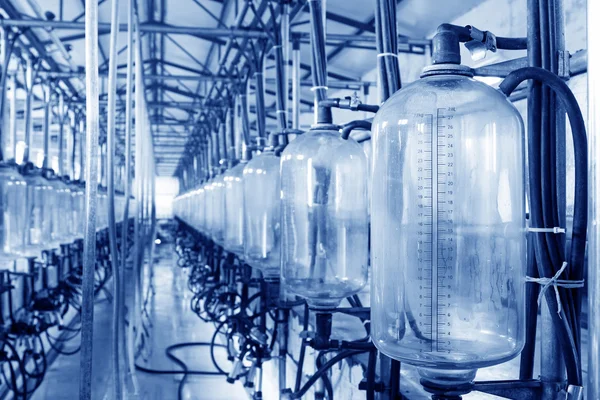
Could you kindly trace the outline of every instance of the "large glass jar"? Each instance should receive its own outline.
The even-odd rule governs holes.
[[[244,249],[244,197],[243,174],[246,163],[242,162],[227,171],[224,175],[225,217],[224,242],[224,248],[228,251],[242,256]]]
[[[335,126],[327,126],[314,129],[296,139],[286,148],[281,157],[282,271],[282,282],[289,291],[306,298],[311,307],[328,308],[337,306],[342,299],[360,291],[367,282],[368,250],[367,171],[366,158],[361,146],[351,139],[343,140]]]
[[[254,268],[260,269],[265,277],[280,277],[280,239],[281,235],[280,192],[280,158],[276,156],[272,150],[266,150],[248,162],[243,171],[244,201],[244,212],[245,216],[244,229],[244,247],[245,261]]]
[[[0,238],[0,262],[10,261],[16,259],[23,248],[25,237],[26,205],[23,200],[26,196],[26,182],[18,172],[12,167],[5,164],[0,164]]]
[[[52,213],[55,207],[56,199],[53,186],[46,179],[41,176],[41,171],[37,170],[28,170],[24,176],[27,186],[25,201],[26,206],[25,219],[25,237],[23,251],[24,257],[35,257],[39,256],[42,250],[53,248],[56,244],[52,241],[53,222],[52,217]]]
[[[451,381],[455,384],[473,380],[477,368],[498,364],[514,357],[521,351],[524,341],[525,210],[524,182],[523,123],[518,111],[501,93],[471,78],[463,66],[443,65],[427,70],[423,78],[397,92],[381,108],[373,121],[372,222],[372,339],[376,346],[387,356],[421,367],[421,377],[432,382]]]

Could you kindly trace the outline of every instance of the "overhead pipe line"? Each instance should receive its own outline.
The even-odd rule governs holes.
[[[161,75],[145,74],[143,80],[154,81],[165,81],[174,80],[202,82],[234,82],[238,78],[229,76],[217,75],[205,75],[201,74],[189,75],[176,74],[172,75]],[[328,82],[328,87],[335,89],[361,89],[364,85],[373,86],[378,84],[373,81],[351,80],[330,80]],[[37,76],[52,78],[68,79],[73,78],[85,77],[85,73],[73,72],[39,71]],[[308,87],[312,87],[312,80],[306,79],[299,82],[301,86]],[[117,79],[127,79],[127,73],[121,73],[117,74]],[[275,84],[277,79],[267,78],[264,83],[271,84]],[[108,77],[108,72],[103,72],[99,73],[99,77]]]

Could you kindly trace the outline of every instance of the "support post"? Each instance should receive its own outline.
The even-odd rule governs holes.
[[[52,86],[52,82],[48,82],[43,88],[44,98],[44,118],[43,135],[44,133],[43,142],[43,159],[42,168],[47,169],[49,168],[49,144],[51,113],[51,100],[53,87]]]
[[[292,60],[292,129],[299,129],[300,123],[300,54],[300,41],[293,41]]]
[[[600,271],[597,267],[600,263],[600,225],[597,221],[600,217],[600,84],[600,42],[596,40],[588,40],[588,117],[589,165],[590,193],[589,197],[590,205],[590,222],[589,226],[587,287],[588,297],[588,310],[600,310]],[[600,398],[600,312],[588,312],[589,339],[588,350],[587,399],[593,399]],[[587,1],[587,30],[588,38],[597,38],[600,34],[600,25],[597,20],[600,16],[600,2],[594,1]]]
[[[97,152],[99,133],[99,93],[98,70],[98,2],[94,0],[85,0],[85,8],[86,100],[87,131],[86,138],[86,192],[85,196],[86,208],[86,221],[84,243],[84,252],[81,319],[82,323],[80,363],[79,400],[92,400],[92,371],[93,337],[94,297],[94,279],[96,248],[96,223],[98,163],[97,158]]]

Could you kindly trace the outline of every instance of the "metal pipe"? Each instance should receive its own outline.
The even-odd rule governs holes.
[[[44,99],[44,124],[43,131],[44,135],[43,140],[43,159],[42,168],[47,169],[49,168],[49,139],[51,107],[51,98],[52,92],[51,83],[43,87]]]
[[[250,135],[250,125],[249,120],[248,109],[247,98],[248,100],[247,94],[240,95],[240,108],[241,118],[242,132],[244,139],[244,144],[247,148],[251,145],[250,140],[251,142]]]
[[[74,110],[70,115],[70,126],[72,142],[70,162],[70,168],[69,175],[73,181],[75,180],[76,172],[76,161],[77,135],[77,114]]]
[[[288,71],[290,63],[289,64],[290,58],[290,7],[288,3],[282,3],[281,22],[282,47],[283,55],[283,78],[285,91],[284,100],[284,109],[286,113],[286,121],[289,121],[288,114],[289,109],[288,107],[289,99],[288,92],[290,85],[290,80]]]
[[[300,56],[300,46],[298,42],[294,40],[293,44],[292,61],[292,129],[299,129],[300,125]]]
[[[310,12],[311,29],[310,34],[312,46],[312,65],[311,63],[312,70],[313,86],[311,89],[314,93],[314,111],[315,123],[331,123],[331,112],[328,108],[326,114],[320,115],[318,106],[319,102],[327,98],[327,60],[325,46],[325,31],[323,22],[322,5],[322,0],[308,0]],[[324,118],[322,121],[318,119]]]
[[[21,31],[22,35],[17,40],[23,45],[22,48],[29,52],[28,48],[33,47],[36,51],[38,55],[42,55],[46,54],[46,47],[38,38],[34,30],[26,30]],[[8,19],[4,19],[0,20],[0,26],[7,21],[19,20],[22,16],[19,10],[15,8],[11,1],[7,0],[0,0],[0,6],[8,16]],[[60,66],[52,57],[48,57],[45,61],[53,70],[61,70]],[[78,92],[69,80],[65,80],[64,83],[72,95],[79,96]]]
[[[12,94],[10,101],[9,119],[10,141],[10,146],[12,153],[12,158],[15,159],[16,157],[17,125],[16,121],[17,89],[17,83],[15,74],[10,75],[10,83]]]
[[[220,37],[236,38],[259,39],[267,37],[266,33],[261,30],[244,29],[234,28],[210,28],[195,26],[177,26],[153,23],[143,23],[138,26],[139,32],[148,33],[177,34],[186,34],[207,37]],[[82,30],[86,27],[84,23],[69,21],[52,21],[37,19],[0,19],[0,26],[13,27],[22,27],[67,30]],[[98,34],[109,33],[111,29],[109,23],[98,23]],[[127,24],[119,24],[119,32],[127,32]]]
[[[79,400],[92,400],[92,368],[93,346],[94,282],[96,239],[97,173],[97,152],[99,133],[99,107],[98,103],[99,95],[98,68],[98,2],[94,0],[85,0],[85,17],[86,91],[86,115],[87,121],[86,144],[86,191],[85,195],[86,207],[86,221],[84,243],[84,257],[82,281],[81,336],[81,343],[79,393]]]
[[[135,150],[135,156],[134,173],[136,178],[135,183],[135,198],[137,202],[134,225],[134,277],[133,281],[134,287],[134,305],[132,315],[130,318],[130,332],[135,331],[135,336],[129,338],[131,344],[130,348],[136,343],[140,334],[141,320],[141,258],[142,254],[141,243],[141,217],[143,210],[143,201],[141,188],[142,166],[142,153],[143,141],[141,138],[143,131],[144,115],[143,108],[145,104],[144,94],[143,90],[136,90],[134,99],[135,103],[135,139],[136,143]],[[136,15],[135,46],[135,82],[134,87],[139,88],[143,87],[143,79],[142,81],[143,69],[141,47],[141,37],[139,29],[139,15]]]
[[[590,215],[588,247],[587,289],[588,301],[588,323],[589,337],[588,342],[587,399],[593,399],[600,398],[600,313],[596,312],[600,307],[600,271],[598,267],[600,263],[600,225],[597,221],[600,217],[600,170],[599,166],[600,158],[600,43],[596,40],[588,40],[587,64],[588,76],[588,116],[589,164],[590,190],[589,199]],[[594,1],[587,1],[587,32],[588,38],[597,38],[600,34],[600,25],[597,20],[600,16],[600,2]]]
[[[558,336],[559,332],[554,323],[552,315],[553,312],[544,301],[541,309],[540,376],[544,398],[551,399],[558,399],[560,388],[565,379],[565,364],[562,356],[560,342]],[[554,153],[554,160],[542,160],[553,167],[549,169],[553,173],[560,169],[565,160],[560,160],[556,145],[558,137],[562,135],[563,145],[565,140],[564,123],[564,116],[562,133],[556,124],[560,118],[556,118],[556,99],[554,93],[547,87],[542,87],[539,99],[541,103],[541,113],[533,117],[541,119],[541,126],[542,148],[547,147],[550,154]],[[541,61],[541,67],[552,71],[554,62],[552,59],[558,55],[556,51],[555,27],[552,22],[553,18],[550,14],[550,4],[557,0],[538,0],[539,37]],[[558,174],[555,174],[553,184],[548,184],[547,193],[549,203],[558,210],[557,217],[565,207],[558,204],[557,192],[552,192],[551,188],[557,189]],[[549,214],[554,216],[554,211],[545,212],[544,220],[552,226],[561,226],[559,220],[545,220]],[[564,235],[555,235],[556,237],[549,240],[558,242],[558,236],[564,237]],[[544,171],[546,167],[542,165],[540,170]],[[547,176],[548,181],[552,180],[552,176]],[[564,251],[564,241],[562,245]]]
[[[79,143],[79,173],[78,180],[84,181],[85,167],[85,159],[84,154],[85,154],[84,150],[86,147],[86,135],[84,134],[86,131],[86,117],[85,119],[82,112],[79,121],[79,130],[81,137]]]
[[[123,303],[121,286],[123,285],[124,272],[119,263],[119,256],[117,246],[117,234],[115,208],[115,173],[114,169],[115,157],[115,138],[116,96],[117,48],[118,32],[116,28],[119,21],[119,0],[113,0],[111,6],[111,25],[109,57],[107,136],[107,159],[108,213],[109,242],[111,258],[111,264],[113,268],[113,297],[112,330],[112,362],[111,369],[113,381],[113,398],[119,400],[123,399],[123,392],[124,382],[120,367],[121,323]]]
[[[372,43],[376,42],[376,36],[367,34],[356,35],[348,34],[341,34],[327,33],[327,43],[336,41],[343,42],[353,42]],[[404,36],[398,36],[398,44],[404,44],[416,46],[431,46],[431,40],[429,39],[408,38]],[[296,32],[292,39],[296,39],[305,42],[310,38],[310,32]]]
[[[226,112],[225,119],[225,147],[227,151],[227,161],[232,163],[241,158],[236,158],[236,144],[234,136],[234,112],[232,108],[228,108]],[[194,165],[195,172],[198,172],[196,167],[198,166]],[[195,173],[194,178],[197,177]]]
[[[202,74],[186,75],[179,74],[175,75],[145,74],[144,79],[150,81],[166,81],[170,80],[183,81],[206,82],[230,82],[234,79],[228,76],[216,75],[206,75]],[[351,80],[336,80],[328,79],[328,87],[336,89],[359,89],[365,85],[376,86],[377,82],[373,81]],[[66,79],[75,78],[83,78],[86,74],[75,71],[71,72],[39,71],[37,75],[41,77]],[[312,87],[313,83],[310,79],[300,80],[300,86],[305,87]],[[127,80],[127,73],[118,73],[116,78]],[[271,85],[276,83],[275,78],[266,78],[265,83]],[[101,72],[99,76],[104,77],[108,77],[108,73]],[[477,74],[484,76],[489,76],[493,74],[491,71],[486,74]],[[489,66],[481,67],[482,71]]]
[[[231,37],[228,41],[218,63],[218,72],[220,73],[224,67],[227,60],[230,52],[235,42]],[[249,2],[244,2],[241,9],[237,15],[233,25],[236,28],[240,28],[248,11],[249,7]],[[206,99],[210,98],[213,91],[216,87],[217,83],[215,82],[207,92],[206,95],[205,102],[206,104]],[[264,9],[266,6],[266,1],[259,6],[259,9]],[[252,19],[253,22],[255,20],[256,16],[255,15]],[[246,39],[244,42],[244,49],[245,47]]]
[[[0,58],[2,62],[2,67],[0,79],[0,116],[4,118],[4,112],[6,100],[8,76],[8,70],[12,48],[12,44],[10,38],[10,33],[6,28],[2,28],[0,31],[2,37],[1,41]],[[3,131],[4,125],[0,123],[0,161],[4,160],[4,154],[5,142],[7,138],[5,132]]]
[[[227,159],[228,159],[227,155],[227,151],[225,141],[225,121],[220,121],[217,132],[217,137],[218,153],[219,157],[218,162],[220,166],[226,166]]]
[[[259,65],[259,70],[254,73],[255,82],[256,114],[257,128],[259,137],[266,137],[266,120],[265,109],[264,86],[264,76],[262,70],[263,67],[262,62]]]
[[[398,54],[396,10],[396,0],[376,0],[375,15],[376,39],[376,43],[378,54],[377,60],[378,68],[378,74],[379,104],[383,103],[386,100],[401,87],[400,73],[397,54]]]
[[[25,143],[23,155],[23,165],[29,161],[29,156],[31,144],[31,124],[32,120],[31,113],[33,94],[34,73],[33,69],[34,69],[31,57],[27,57],[26,62],[25,77],[24,81],[26,93],[24,116],[25,130]]]
[[[53,30],[47,30],[47,34],[49,35],[52,42],[53,42],[67,62],[72,70],[77,68],[72,61],[72,58],[61,41]],[[37,16],[41,21],[44,16],[44,13],[40,7],[36,0],[27,0],[27,2]]]
[[[64,101],[64,97],[62,93],[59,93],[58,114],[59,125],[58,140],[57,147],[58,145],[58,165],[57,174],[60,176],[64,175],[64,126],[66,111]]]

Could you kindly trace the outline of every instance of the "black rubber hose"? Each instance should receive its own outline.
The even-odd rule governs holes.
[[[523,380],[532,379],[533,375],[535,357],[537,317],[538,315],[538,298],[540,289],[539,285],[526,285],[526,298],[525,302],[526,306],[526,321],[525,344],[520,356],[520,360],[519,379]],[[538,268],[535,257],[532,233],[529,233],[527,240],[527,276],[534,278],[539,278]]]
[[[300,390],[290,394],[289,397],[292,399],[298,399],[302,398],[311,387],[315,384],[317,380],[321,379],[323,374],[324,374],[332,367],[339,362],[346,358],[352,357],[365,352],[362,350],[347,350],[341,352],[337,354],[329,360],[310,377],[305,384]]]
[[[527,37],[517,38],[511,38],[496,36],[496,48],[506,50],[527,50]],[[472,27],[469,25],[465,26],[461,26],[450,24],[441,24],[438,28],[438,32],[441,30],[451,30],[457,35],[460,42],[468,42],[472,40],[471,31]]]
[[[522,81],[531,80],[539,82],[551,88],[559,97],[568,115],[573,136],[575,160],[575,199],[571,248],[569,260],[570,272],[567,279],[576,280],[581,280],[583,275],[587,229],[588,182],[587,171],[587,141],[584,120],[575,97],[565,82],[554,74],[541,68],[535,67],[526,67],[510,73],[500,85],[500,89],[505,95],[509,95]],[[551,313],[552,318],[557,327],[567,369],[569,384],[582,385],[582,374],[576,333],[578,321],[575,315],[568,315],[573,308],[573,298],[568,291],[561,288],[560,293],[565,306],[561,316],[555,313]],[[531,213],[533,226],[538,226],[543,220],[543,212],[540,207],[544,200],[541,192],[540,177],[534,166],[541,165],[540,156],[533,146],[530,152],[530,179]],[[542,276],[552,277],[561,266],[553,264],[550,260],[546,241],[536,236],[536,257],[538,261]],[[551,310],[557,307],[557,302],[550,290],[545,297]],[[533,129],[529,139],[530,147],[539,142],[540,137],[535,137],[537,131]]]
[[[527,38],[516,38],[496,37],[496,46],[498,49],[511,50],[527,50]]]
[[[334,392],[331,381],[328,375],[324,373],[321,379],[323,381],[323,385],[327,394],[327,399],[329,400],[333,400],[334,398]],[[316,362],[317,369],[318,369],[322,368],[323,364],[323,358],[327,352],[328,351],[321,351],[317,357]]]
[[[186,342],[169,346],[165,351],[167,357],[180,367],[182,370],[157,370],[145,367],[142,366],[136,363],[135,366],[137,370],[150,374],[165,375],[183,374],[184,375],[178,387],[178,399],[183,399],[183,388],[189,375],[201,375],[216,376],[225,375],[225,373],[221,371],[208,371],[190,370],[187,365],[179,358],[172,354],[173,351],[181,348],[197,346],[210,346],[211,348],[215,347],[226,347],[222,345],[215,345],[214,343],[202,342]]]
[[[362,129],[370,131],[371,129],[372,124],[370,121],[366,120],[355,120],[346,124],[342,127],[341,134],[341,138],[345,140],[349,139],[351,132],[355,129],[361,128]]]
[[[576,99],[567,84],[554,74],[543,69],[534,67],[525,67],[510,73],[500,85],[500,89],[505,95],[509,95],[520,83],[526,80],[536,80],[553,89],[559,97],[568,115],[573,137],[575,160],[575,195],[570,264],[573,275],[572,280],[578,280],[582,279],[585,254],[587,231],[588,187],[587,169],[588,165],[587,152],[587,138],[584,120]]]

